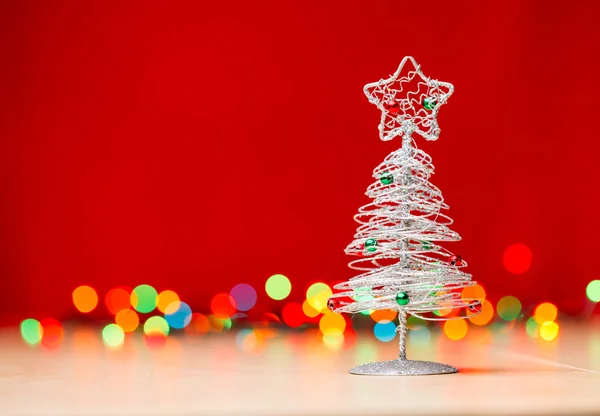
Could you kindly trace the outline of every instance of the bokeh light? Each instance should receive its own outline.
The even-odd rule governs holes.
[[[37,345],[41,342],[43,335],[43,330],[42,326],[40,322],[34,319],[29,318],[22,321],[20,325],[20,329],[21,335],[23,339],[27,344],[32,345]]]
[[[376,323],[373,330],[375,336],[379,341],[386,342],[393,340],[396,335],[396,325],[392,322],[383,320]]]
[[[90,312],[95,309],[98,303],[98,296],[95,290],[89,286],[83,285],[78,287],[73,291],[72,296],[73,302],[75,306],[80,312],[85,313]]]
[[[150,285],[143,284],[134,288],[131,294],[130,298],[131,304],[134,308],[136,310],[141,313],[147,313],[151,312],[156,308],[158,295],[157,291]]]
[[[477,284],[474,284],[474,285],[464,288],[461,295],[462,299],[477,299],[484,300],[486,297],[486,293],[484,289],[481,285]]]
[[[338,350],[344,345],[345,337],[344,333],[338,333],[334,334],[324,334],[322,338],[323,343],[326,348],[333,350]]]
[[[431,332],[429,328],[423,326],[416,330],[408,331],[408,339],[409,343],[413,344],[416,346],[422,346],[424,347],[430,345],[431,339]]]
[[[363,364],[361,363],[376,361],[378,358],[378,353],[379,349],[376,343],[369,342],[361,342],[363,343],[358,343],[356,349],[355,348],[354,361],[358,364]]]
[[[379,310],[376,310],[372,311],[370,315],[372,319],[376,322],[384,321],[393,322],[396,318],[397,314],[397,310],[391,309],[383,309]]]
[[[321,318],[319,322],[319,327],[323,335],[334,335],[343,333],[346,326],[345,319],[339,314],[331,312],[326,312]]]
[[[167,309],[171,304],[175,303],[174,307],[176,311],[179,306],[180,298],[178,294],[173,291],[169,290],[164,290],[158,294],[157,303],[157,307],[161,313],[166,313]]]
[[[112,348],[118,347],[122,345],[125,337],[123,329],[119,325],[115,324],[107,324],[102,331],[102,337],[104,344]]]
[[[443,307],[439,309],[432,312],[436,315],[442,317],[450,315],[453,311],[454,309],[450,307],[443,308]]]
[[[331,289],[327,284],[320,282],[311,285],[308,289],[306,293],[306,298],[308,303],[316,310],[323,312],[327,309],[327,303],[328,299],[333,293]]]
[[[551,341],[555,339],[558,335],[559,331],[559,326],[556,322],[548,321],[542,324],[539,329],[540,337],[546,341]]]
[[[533,338],[538,338],[539,334],[540,323],[538,323],[534,316],[533,316],[528,319],[526,323],[525,328],[527,335]]]
[[[236,338],[236,345],[242,350],[248,352],[255,350],[257,348],[259,340],[257,335],[255,331],[251,329],[241,329],[236,335],[235,340]]]
[[[510,321],[516,319],[520,315],[522,307],[521,303],[516,297],[512,296],[505,296],[498,301],[497,308],[497,313],[503,320]]]
[[[593,280],[587,285],[586,290],[586,294],[589,299],[593,302],[600,302],[600,280]]]
[[[466,314],[471,322],[476,325],[486,325],[492,318],[494,314],[494,308],[490,301],[484,300],[481,305],[481,313],[476,315],[468,309],[466,310]]]
[[[302,305],[302,309],[304,314],[309,318],[313,318],[317,317],[320,313],[320,311],[314,308],[309,304],[308,300],[305,300]]]
[[[122,287],[118,287],[110,290],[106,295],[104,300],[107,310],[113,315],[117,315],[118,312],[124,309],[128,309],[131,305],[130,295],[132,290]]]
[[[230,292],[230,295],[235,301],[236,306],[239,311],[247,311],[254,307],[256,303],[257,299],[257,292],[251,285],[247,284],[239,284],[234,286]]]
[[[422,328],[427,327],[428,323],[428,321],[423,319],[421,319],[411,315],[411,316],[408,317],[407,322],[407,326],[409,330],[413,331],[417,331],[421,329]]]
[[[557,317],[558,311],[557,307],[553,303],[546,302],[537,306],[534,312],[534,317],[538,324],[542,324],[547,321],[555,321]]]
[[[115,319],[115,323],[125,332],[133,332],[139,325],[139,317],[137,313],[133,310],[129,309],[123,309],[116,314]]]
[[[208,318],[204,315],[199,313],[193,313],[190,325],[185,328],[187,333],[191,333],[204,334],[210,331],[210,322]]]
[[[455,319],[453,320],[449,320],[444,323],[444,332],[449,339],[454,340],[459,340],[465,337],[468,331],[468,326],[464,319]]]
[[[236,307],[235,300],[229,294],[225,293],[221,293],[214,296],[211,302],[211,310],[213,314],[217,317],[222,319],[229,318],[236,312]]]
[[[215,332],[223,332],[229,330],[232,326],[232,322],[230,318],[220,318],[214,315],[209,315],[208,318],[210,325],[211,330]]]
[[[170,303],[166,310],[164,317],[170,327],[178,329],[182,329],[189,325],[192,319],[192,311],[190,306],[185,302],[180,301],[176,302]]]
[[[64,330],[62,324],[58,320],[51,318],[45,318],[40,321],[42,328],[43,333],[41,342],[44,346],[52,348],[58,347],[61,343],[63,339],[64,335]]]
[[[291,283],[289,279],[285,276],[281,274],[276,274],[268,278],[266,282],[265,287],[267,295],[271,298],[275,300],[282,300],[286,298],[291,292]]]
[[[302,307],[299,303],[291,302],[286,304],[282,310],[282,318],[285,324],[293,328],[300,327],[304,322],[304,313]]]
[[[147,319],[143,326],[144,333],[148,336],[161,336],[166,337],[169,333],[169,325],[163,317],[159,316],[153,316]]]
[[[514,274],[523,274],[529,270],[532,262],[532,253],[528,246],[521,243],[517,243],[506,248],[503,255],[503,265],[508,271]]]

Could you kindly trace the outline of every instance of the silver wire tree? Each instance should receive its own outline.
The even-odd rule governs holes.
[[[453,220],[441,211],[447,208],[440,190],[428,181],[434,172],[430,156],[416,147],[413,135],[417,134],[428,140],[437,140],[440,132],[437,122],[438,112],[453,92],[452,84],[425,77],[413,57],[404,57],[397,71],[389,78],[365,85],[364,91],[370,102],[383,111],[379,128],[380,138],[385,141],[398,137],[402,139],[402,147],[389,155],[373,172],[374,181],[365,192],[374,201],[362,207],[354,218],[360,224],[352,242],[345,250],[347,254],[359,257],[348,264],[352,268],[363,273],[334,287],[339,291],[328,300],[328,307],[335,312],[355,313],[367,310],[394,309],[398,311],[398,326],[400,353],[397,360],[365,364],[351,369],[352,374],[381,375],[439,374],[457,372],[457,368],[439,363],[406,360],[407,314],[426,320],[461,319],[465,316],[437,316],[433,311],[469,308],[471,315],[479,313],[481,301],[477,299],[464,299],[461,295],[462,288],[472,285],[471,275],[461,271],[466,262],[437,243],[460,240],[460,236],[448,228]]]

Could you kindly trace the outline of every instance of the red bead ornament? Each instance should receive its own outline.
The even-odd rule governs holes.
[[[472,304],[468,306],[469,310],[474,313],[478,313],[482,310],[482,306],[481,303],[475,303],[477,304]]]
[[[339,307],[339,302],[337,299],[329,298],[327,302],[327,307],[332,311],[333,311]]]
[[[463,265],[463,262],[461,257],[457,255],[452,255],[450,258],[450,264],[453,266],[459,266]]]
[[[400,108],[399,103],[395,100],[391,99],[384,102],[383,105],[385,110],[392,114],[396,114],[399,112]]]

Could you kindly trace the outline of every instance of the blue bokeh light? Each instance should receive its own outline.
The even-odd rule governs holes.
[[[388,342],[394,339],[396,332],[396,325],[392,322],[383,320],[375,324],[374,329],[374,334],[377,339],[383,342]]]
[[[192,316],[192,311],[190,307],[187,303],[183,302],[179,302],[179,308],[175,311],[171,313],[165,313],[164,317],[171,328],[181,329],[185,327],[191,322]]]

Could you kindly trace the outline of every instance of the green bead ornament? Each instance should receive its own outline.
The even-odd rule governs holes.
[[[427,241],[425,240],[421,242],[422,248],[425,250],[430,250],[432,247],[432,245],[430,241]]]
[[[389,185],[389,184],[393,183],[393,179],[394,179],[392,174],[388,172],[383,172],[380,178],[381,183],[385,185]]]
[[[396,296],[396,301],[398,305],[403,306],[408,304],[409,302],[409,298],[407,293],[405,292],[399,292]]]
[[[433,110],[433,109],[437,104],[436,100],[431,98],[425,98],[423,102],[423,105],[426,110]]]
[[[374,238],[370,238],[365,241],[364,246],[367,251],[372,252],[376,251],[377,249],[378,244],[377,240],[373,239]]]

